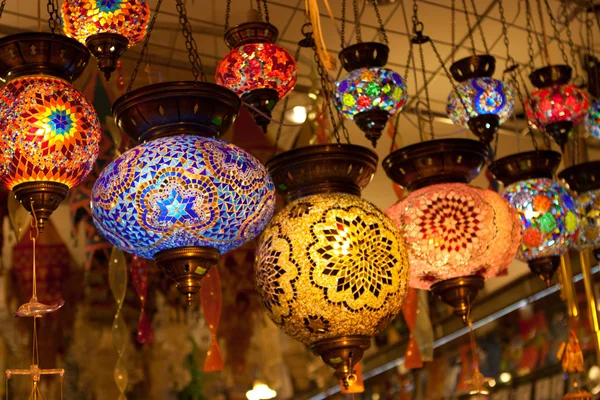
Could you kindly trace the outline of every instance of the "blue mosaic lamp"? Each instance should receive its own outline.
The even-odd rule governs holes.
[[[456,61],[450,68],[451,75],[458,83],[449,95],[446,110],[448,116],[454,124],[467,127],[486,144],[491,142],[499,127],[503,123],[511,116],[514,110],[514,95],[509,85],[491,77],[495,70],[495,58],[490,55],[475,55]]]
[[[218,260],[219,255],[233,249],[254,238],[263,230],[273,214],[275,200],[274,185],[267,171],[256,158],[240,148],[217,138],[226,131],[236,118],[240,105],[239,97],[229,89],[213,84],[198,82],[171,82],[147,86],[124,95],[115,102],[113,111],[117,124],[129,135],[142,143],[124,153],[102,171],[92,191],[92,207],[94,222],[99,231],[114,245],[127,252],[155,260],[160,267],[177,282],[177,289],[191,300],[200,287],[200,280]]]

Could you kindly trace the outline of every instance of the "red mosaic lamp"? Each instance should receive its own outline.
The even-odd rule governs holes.
[[[567,65],[551,65],[533,71],[529,76],[532,84],[538,89],[532,93],[525,103],[525,110],[528,118],[537,128],[545,130],[556,142],[563,149],[575,125],[584,119],[589,109],[589,101],[587,93],[571,83],[572,69]]]
[[[219,63],[216,70],[215,79],[216,83],[230,89],[240,96],[243,102],[250,106],[249,110],[258,125],[266,132],[271,113],[278,101],[289,94],[295,85],[297,78],[296,60],[287,50],[275,44],[279,33],[276,27],[267,22],[257,21],[251,21],[236,26],[228,30],[225,34],[225,41],[231,50]]]
[[[99,68],[104,74],[105,78],[109,80],[111,74],[116,68],[116,63],[119,57],[130,47],[141,41],[145,37],[150,15],[150,8],[145,0],[65,0],[61,9],[61,19],[66,35],[86,45],[89,50],[97,59]]]
[[[3,37],[0,41],[0,78],[7,82],[0,92],[0,127],[2,134],[0,141],[0,182],[14,193],[16,197],[28,211],[34,210],[40,232],[44,227],[44,223],[67,195],[68,190],[82,181],[91,170],[98,155],[101,136],[100,125],[96,112],[83,94],[73,87],[71,82],[81,75],[90,57],[89,51],[80,43],[65,36],[49,33],[23,33]]]

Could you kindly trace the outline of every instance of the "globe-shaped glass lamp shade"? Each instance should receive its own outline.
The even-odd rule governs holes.
[[[2,184],[10,189],[21,183],[39,181],[62,183],[70,188],[79,184],[90,172],[98,155],[101,136],[100,124],[96,112],[85,96],[66,81],[50,77],[37,76],[18,78],[9,81],[0,91],[0,131],[2,132],[0,158],[0,172]]]
[[[402,110],[408,97],[407,88],[403,78],[396,72],[386,68],[374,68],[362,68],[351,71],[346,77],[336,83],[336,94],[335,92],[336,103],[344,118],[353,120],[356,114],[375,109],[380,109],[394,115]]]
[[[293,201],[274,217],[261,236],[258,247],[255,268],[257,289],[269,317],[289,335],[302,343],[310,345],[320,340],[352,335],[373,336],[382,330],[400,310],[408,288],[408,266],[406,253],[402,239],[390,220],[372,204],[354,195],[336,193],[312,195]]]
[[[600,140],[600,100],[594,101],[589,110],[585,120],[585,124],[588,131],[593,138]]]
[[[503,195],[513,206],[518,212],[523,229],[523,240],[517,256],[521,261],[530,261],[538,258],[562,255],[576,239],[579,229],[579,217],[576,202],[568,191],[558,183],[550,179],[543,178],[520,181],[507,186]]]
[[[121,35],[127,39],[130,47],[141,41],[145,36],[150,14],[150,8],[146,0],[64,0],[61,11],[61,19],[66,35],[75,39],[84,44],[90,36],[102,33],[112,33]]]
[[[404,199],[388,209],[387,213],[401,233],[408,248],[410,263],[410,287],[428,290],[435,283],[450,279],[474,275],[480,275],[486,279],[494,276],[500,271],[506,268],[516,255],[522,238],[520,221],[514,208],[501,196],[495,192],[460,183],[430,185],[413,192]]]
[[[579,195],[576,200],[580,216],[580,233],[575,247],[581,251],[585,251],[600,248],[600,190],[592,190]]]
[[[512,114],[514,110],[514,95],[510,86],[502,81],[487,77],[471,79],[459,84],[456,87],[449,95],[446,111],[448,116],[454,124],[467,127],[468,120],[473,117],[486,114],[494,114],[498,116],[500,124],[504,123]]]
[[[92,211],[94,223],[100,232],[113,244],[124,251],[151,259],[158,251],[187,246],[204,246],[214,248],[223,253],[235,248],[257,236],[264,228],[273,213],[275,196],[273,183],[265,168],[251,155],[238,147],[218,139],[187,135],[181,135],[161,138],[141,144],[125,152],[102,171],[92,190]]]
[[[256,89],[272,89],[277,91],[280,99],[288,95],[295,85],[297,78],[297,72],[296,61],[286,49],[271,43],[243,44],[231,50],[218,64],[215,77],[216,83],[230,89],[240,96]]]
[[[539,89],[532,93],[525,103],[525,110],[529,121],[539,128],[543,128],[549,124],[564,121],[570,121],[577,125],[587,114],[589,107],[588,93],[571,84],[557,84],[551,86]]]

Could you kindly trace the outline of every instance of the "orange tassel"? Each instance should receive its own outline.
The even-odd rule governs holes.
[[[213,371],[218,371],[223,369],[223,361],[217,341],[217,332],[220,318],[222,299],[222,294],[220,276],[217,268],[213,267],[202,280],[202,285],[200,291],[201,304],[207,324],[211,333],[212,339],[204,366],[204,371],[208,372]]]

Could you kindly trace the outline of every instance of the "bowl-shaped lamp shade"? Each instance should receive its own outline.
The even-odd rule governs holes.
[[[521,241],[521,225],[515,209],[505,200],[495,192],[460,183],[430,185],[413,192],[403,200],[388,209],[387,213],[401,233],[407,245],[410,262],[410,287],[428,290],[433,284],[451,279],[475,275],[482,276],[486,279],[494,276],[508,265],[516,255]]]
[[[529,261],[546,257],[558,256],[564,253],[577,238],[579,230],[579,216],[576,202],[568,191],[561,185],[555,181],[545,178],[537,178],[518,181],[506,187],[503,195],[513,206],[518,212],[523,229],[523,240],[517,256],[521,261]]]
[[[388,113],[390,116],[400,112],[403,108],[408,96],[406,85],[401,75],[390,69],[378,67],[373,67],[369,68],[362,68],[351,71],[347,76],[336,83],[336,94],[335,92],[336,103],[343,117],[347,119],[353,120],[356,115],[360,113],[372,110],[381,110]]]
[[[525,109],[528,119],[535,125],[541,129],[552,123],[558,123],[568,121],[576,124],[583,120],[587,113],[589,108],[589,102],[587,93],[575,86],[570,84],[556,84],[551,86],[545,87],[534,91],[525,103]]]
[[[125,152],[102,171],[92,191],[92,207],[94,223],[101,233],[114,245],[127,252],[151,259],[160,251],[186,247],[208,247],[224,253],[254,238],[264,229],[274,210],[274,185],[265,168],[251,155],[238,147],[218,139],[189,135],[179,135],[159,138],[139,145]]]
[[[50,77],[38,76],[17,78],[10,81],[0,90],[0,124],[2,133],[0,159],[0,171],[2,184],[10,190],[21,183],[38,182],[52,182],[62,184],[70,188],[80,183],[90,172],[98,155],[101,136],[100,124],[95,110],[82,93],[64,80]]]
[[[288,95],[295,85],[297,78],[296,62],[293,57],[286,49],[271,43],[252,43],[242,45],[231,50],[218,64],[215,77],[216,83],[228,88],[241,96],[257,89],[271,89],[276,91],[280,99]]]
[[[399,312],[408,287],[408,265],[406,251],[401,237],[389,219],[372,204],[355,195],[340,193],[309,195],[293,201],[274,217],[261,236],[256,257],[255,270],[258,292],[269,316],[282,330],[295,339],[309,346],[323,340],[352,336],[370,337],[381,331]]]
[[[470,119],[480,115],[493,114],[498,116],[500,124],[504,123],[512,114],[514,110],[514,95],[512,89],[507,83],[488,77],[481,77],[468,80],[464,82],[457,84],[456,90],[451,91],[448,97],[448,101],[446,110],[448,117],[452,120],[454,124],[466,127]]]
[[[150,14],[150,8],[146,0],[64,0],[61,11],[65,34],[84,44],[90,36],[106,33],[118,34],[126,38],[130,47],[141,41],[145,36]]]

